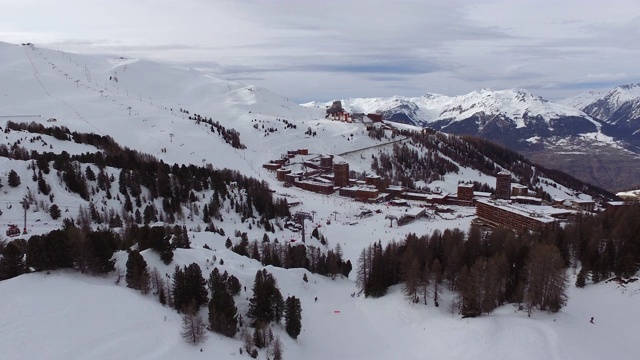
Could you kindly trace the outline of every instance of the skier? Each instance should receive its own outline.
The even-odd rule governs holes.
[[[590,322],[592,324],[594,324],[594,317],[591,317]]]

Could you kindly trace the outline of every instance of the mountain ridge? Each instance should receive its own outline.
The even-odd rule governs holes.
[[[568,104],[549,101],[522,89],[510,89],[494,91],[483,89],[463,95],[451,96],[428,94],[420,97],[352,98],[340,100],[347,112],[381,113],[385,120],[430,128],[454,134],[462,134],[479,136],[498,143],[531,157],[545,166],[569,172],[583,180],[612,190],[616,190],[638,186],[640,160],[636,146],[630,146],[628,129],[617,130],[610,124]],[[329,105],[315,102],[302,105],[321,109]],[[584,162],[584,156],[594,157],[594,162]],[[617,176],[622,168],[629,175]]]

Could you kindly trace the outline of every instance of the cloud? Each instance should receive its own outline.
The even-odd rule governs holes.
[[[27,41],[75,52],[112,52],[118,55],[168,61],[207,70],[229,79],[256,83],[293,98],[290,94],[298,94],[308,100],[334,98],[337,93],[352,97],[365,96],[415,95],[430,92],[456,95],[484,87],[494,88],[527,87],[540,90],[545,98],[615,82],[620,83],[637,81],[636,60],[640,51],[640,16],[640,2],[629,0],[612,0],[607,3],[581,0],[457,1],[429,0],[327,0],[323,1],[259,0],[141,0],[137,1],[119,0],[99,1],[65,0],[61,3],[42,0],[24,0],[17,2],[5,2],[0,16],[0,39],[19,42]],[[613,79],[590,79],[588,74],[604,74],[612,72],[626,75]]]

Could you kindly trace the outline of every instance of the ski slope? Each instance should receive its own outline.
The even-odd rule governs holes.
[[[369,159],[386,145],[369,137],[362,124],[337,122],[324,119],[324,109],[303,107],[265,89],[222,80],[201,71],[138,60],[103,56],[81,56],[57,51],[0,43],[0,116],[0,126],[4,131],[6,121],[35,121],[50,126],[65,126],[74,131],[112,136],[119,144],[153,155],[168,163],[207,165],[233,169],[268,182],[276,195],[301,204],[295,210],[313,212],[313,221],[307,223],[307,246],[323,246],[309,236],[314,226],[327,238],[332,249],[339,243],[345,258],[355,266],[349,278],[332,279],[307,273],[309,283],[302,280],[305,270],[267,267],[276,277],[283,296],[295,295],[302,301],[302,333],[296,341],[289,338],[281,325],[273,328],[284,344],[284,359],[601,359],[636,359],[640,290],[637,282],[625,288],[612,283],[587,286],[584,290],[570,286],[568,305],[558,314],[535,313],[530,317],[510,304],[496,310],[493,314],[474,319],[462,319],[448,309],[453,295],[445,292],[440,308],[407,302],[397,286],[381,299],[368,299],[356,295],[355,275],[360,251],[373,242],[401,241],[408,233],[424,234],[455,227],[466,231],[475,215],[474,207],[452,207],[454,214],[434,214],[401,227],[390,227],[386,215],[401,216],[405,209],[378,204],[366,205],[335,195],[321,195],[283,186],[261,165],[293,149],[308,148],[310,155],[351,153],[335,159],[348,161],[356,172],[370,171]],[[241,359],[239,334],[232,340],[210,332],[205,343],[194,348],[180,338],[180,316],[150,295],[144,296],[116,282],[116,274],[95,278],[64,270],[47,273],[35,273],[0,282],[0,359],[187,359],[194,358]],[[235,276],[248,288],[235,298],[240,315],[246,313],[254,277],[262,265],[225,249],[224,242],[238,230],[247,232],[250,240],[261,239],[265,231],[242,222],[232,210],[215,226],[224,229],[226,236],[199,231],[199,219],[182,221],[189,230],[193,249],[175,251],[174,262],[166,267],[152,251],[142,252],[150,268],[171,275],[174,265],[199,264],[206,278],[215,265]],[[26,188],[35,189],[29,162],[0,158],[2,224],[21,223],[23,211],[17,204],[26,194]],[[0,136],[0,145],[10,146],[18,142],[28,150],[79,153],[98,151],[93,147],[50,137],[11,131]],[[206,116],[240,132],[246,150],[233,149],[205,125],[188,120],[181,108]],[[459,180],[494,184],[495,178],[463,166],[458,174],[447,174],[444,179],[427,185],[444,193],[455,193]],[[53,170],[46,178],[65,217],[76,217],[79,206],[88,203],[65,190]],[[42,208],[28,211],[30,234],[39,234],[61,227],[62,220],[52,220]],[[585,197],[550,181],[544,188],[554,197],[579,198]],[[301,242],[301,233],[284,230],[269,235],[281,242]],[[17,188],[7,187],[6,176],[12,168],[20,175],[23,185]],[[115,254],[118,269],[124,270],[127,254],[123,251]],[[121,204],[115,199],[91,199],[117,209]],[[364,210],[373,210],[373,217],[357,217]],[[117,181],[111,184],[113,195],[119,191]],[[104,170],[117,179],[118,169]],[[297,128],[287,128],[283,120],[293,123]],[[40,115],[25,119],[18,115]],[[268,358],[262,350],[258,359]],[[319,135],[310,137],[308,128]]]

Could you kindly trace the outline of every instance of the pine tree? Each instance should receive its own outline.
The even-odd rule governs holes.
[[[403,292],[406,298],[415,303],[416,295],[418,290],[419,280],[419,273],[420,273],[418,261],[416,257],[411,253],[408,250],[403,257],[402,268],[404,283],[403,288]]]
[[[293,339],[297,339],[301,331],[301,313],[302,311],[300,301],[301,300],[293,296],[286,298],[285,305],[285,327],[286,331]]]
[[[584,288],[586,284],[586,277],[588,272],[586,268],[586,267],[583,266],[577,276],[575,285],[579,288]]]
[[[233,298],[224,285],[223,283],[216,286],[213,292],[208,306],[209,312],[209,321],[211,330],[212,330],[229,337],[234,337],[238,330],[238,325],[237,310]]]
[[[238,326],[237,309],[233,297],[233,292],[229,289],[233,287],[235,292],[235,282],[231,287],[230,285],[228,273],[220,274],[217,266],[211,273],[207,282],[208,287],[212,294],[209,303],[209,321],[211,330],[215,331],[229,337],[233,337],[238,332]],[[239,282],[236,286],[240,287]],[[238,280],[232,276],[233,279]]]
[[[146,262],[140,253],[136,250],[132,250],[129,254],[126,264],[126,282],[128,287],[141,291],[144,294],[148,294],[150,287],[150,276]]]
[[[54,230],[45,235],[32,235],[27,243],[26,258],[26,266],[33,268],[37,271],[51,270],[61,268],[69,268],[73,267],[74,261],[72,251],[67,233],[62,230]]]
[[[269,323],[273,321],[280,322],[283,315],[284,302],[281,294],[277,286],[277,282],[273,276],[264,269],[256,273],[253,289],[253,295],[250,301],[249,308],[247,316],[253,320],[252,325],[255,326],[261,323]]]
[[[15,240],[8,243],[2,252],[2,257],[0,257],[0,280],[9,279],[20,275],[26,272],[26,269],[23,260],[23,254]]]
[[[193,263],[181,269],[176,265],[173,278],[172,296],[173,295],[174,308],[179,311],[185,311],[186,308],[190,306],[194,306],[196,311],[204,304],[208,302],[208,293],[206,285],[206,282],[202,276],[201,269],[196,263]]]
[[[117,247],[117,242],[114,233],[108,230],[91,231],[87,236],[86,245],[84,249],[87,261],[87,269],[97,274],[102,274],[110,272],[115,269],[115,259],[112,259],[114,252]]]
[[[554,245],[537,244],[533,246],[527,263],[528,277],[528,284],[525,295],[525,299],[529,313],[536,307],[541,310],[547,310],[551,312],[558,312],[567,302],[566,287],[567,279],[564,270],[564,262],[561,257],[559,249]]]
[[[265,347],[266,346],[264,333],[264,324],[259,324],[255,329],[253,335],[253,343],[256,347],[260,349]]]
[[[273,343],[272,356],[273,354],[273,360],[283,360],[283,347],[280,339],[277,335]]]
[[[434,275],[434,279],[433,298],[435,306],[439,308],[439,297],[442,293],[442,286],[441,286],[443,274],[442,273],[442,267],[440,261],[436,258],[433,263],[431,271]]]
[[[205,204],[203,208],[202,217],[203,222],[208,223],[211,221],[211,216],[210,216],[207,204]]]
[[[90,181],[95,181],[96,179],[95,173],[93,171],[91,167],[92,166],[87,165],[85,172],[86,179]]]
[[[49,185],[47,184],[42,175],[42,171],[39,171],[37,179],[38,185],[38,189],[41,193],[45,195],[49,195],[51,189]]]
[[[50,215],[53,220],[57,220],[61,215],[61,211],[57,204],[52,204],[49,208],[49,213]]]
[[[21,180],[17,172],[12,169],[13,170],[10,170],[8,177],[8,182],[9,186],[13,187],[17,187],[21,184]]]

